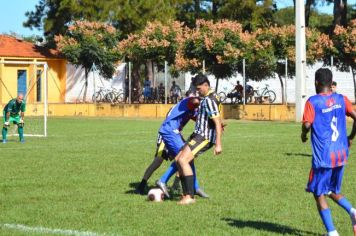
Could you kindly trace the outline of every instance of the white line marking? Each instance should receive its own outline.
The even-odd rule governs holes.
[[[75,236],[112,236],[112,234],[108,234],[104,233],[105,234],[99,234],[94,232],[86,231],[69,230],[59,229],[52,229],[39,226],[37,227],[32,227],[24,225],[18,224],[0,224],[0,228],[5,228],[18,231],[35,233],[46,234],[66,235]]]

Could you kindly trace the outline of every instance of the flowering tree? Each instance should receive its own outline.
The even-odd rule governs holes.
[[[239,23],[227,20],[223,20],[215,23],[212,21],[198,20],[196,23],[197,27],[193,29],[185,29],[184,32],[183,39],[179,41],[179,47],[176,54],[174,67],[178,70],[183,71],[189,71],[195,73],[202,70],[203,62],[204,60],[206,72],[214,75],[218,79],[231,77],[233,75],[237,72],[239,64],[241,64],[248,44],[251,36],[247,33],[242,32],[242,27]],[[217,83],[216,90],[218,85]]]
[[[139,67],[144,64],[149,65],[146,67],[151,67],[152,63],[155,63],[159,69],[164,67],[164,61],[168,61],[169,65],[173,63],[178,46],[178,41],[181,40],[183,33],[183,28],[181,23],[176,21],[170,21],[165,24],[156,21],[154,22],[148,22],[145,28],[140,32],[135,34],[131,34],[125,39],[119,42],[118,46],[119,50],[123,57],[130,61],[134,64],[133,72],[134,86],[138,88],[140,87],[140,81]],[[149,80],[150,76],[148,76]]]
[[[93,64],[96,65],[101,75],[107,78],[111,78],[115,70],[115,65],[119,59],[119,54],[117,48],[117,33],[114,27],[104,23],[84,21],[76,21],[68,27],[68,30],[65,35],[59,35],[55,37],[58,50],[72,63],[77,66],[82,66],[85,71],[85,87],[83,97],[84,102],[85,100],[87,91],[88,79],[88,75]]]
[[[342,71],[351,71],[353,75],[354,89],[355,99],[356,101],[356,19],[351,21],[349,26],[347,28],[338,25],[335,27],[334,34],[332,39],[337,50],[337,53],[335,57],[335,64],[338,69]]]

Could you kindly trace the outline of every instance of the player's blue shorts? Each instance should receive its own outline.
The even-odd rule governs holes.
[[[169,155],[173,157],[174,158],[180,151],[184,145],[185,143],[181,134],[179,133],[173,133],[173,132],[170,134],[161,134],[163,141],[166,146],[166,148],[168,151]]]
[[[310,192],[317,196],[326,195],[332,192],[336,194],[339,194],[341,190],[341,187],[344,170],[344,166],[339,166],[341,167],[331,168],[324,168],[312,169],[310,170],[309,179],[306,189],[307,192]]]

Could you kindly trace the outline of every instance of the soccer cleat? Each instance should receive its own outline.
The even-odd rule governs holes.
[[[204,192],[200,187],[199,190],[198,188],[195,192],[195,195],[197,195],[203,198],[209,198],[209,195]]]
[[[181,205],[188,205],[193,204],[197,201],[195,199],[190,197],[191,196],[183,196],[183,198],[176,204]]]
[[[21,143],[25,143],[25,140],[23,139],[20,140]]]
[[[168,192],[168,190],[166,184],[162,182],[159,180],[156,181],[156,186],[160,188],[163,192],[167,198],[170,198],[170,196]]]
[[[3,144],[7,143],[7,141],[8,140],[4,139],[2,141]]]
[[[143,195],[147,194],[146,193],[147,184],[141,182],[139,186],[136,188],[134,192],[137,194]]]

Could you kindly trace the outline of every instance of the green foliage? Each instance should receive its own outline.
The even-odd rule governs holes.
[[[32,11],[26,12],[27,20],[24,24],[25,27],[41,29],[43,30],[47,41],[47,45],[51,47],[55,47],[54,37],[59,34],[64,35],[67,30],[68,24],[75,20],[84,19],[93,21],[102,19],[105,15],[102,15],[102,11],[103,1],[83,0],[79,1],[73,0],[40,0],[38,4],[35,6],[36,10]]]
[[[254,30],[260,27],[268,27],[273,20],[273,13],[275,10],[275,4],[270,0],[265,1],[261,1],[263,3],[258,3],[259,1],[253,0],[247,0],[243,1],[239,0],[231,0],[224,3],[220,8],[218,14],[219,18],[234,20],[242,24],[244,29],[249,31]]]
[[[17,137],[10,138],[10,142],[1,146],[0,165],[0,235],[25,236],[51,235],[45,233],[25,232],[7,228],[2,224],[21,224],[33,227],[40,226],[53,229],[74,230],[95,232],[99,235],[264,235],[321,235],[325,232],[312,195],[304,191],[310,169],[311,149],[309,144],[302,144],[299,139],[300,125],[296,123],[229,121],[223,136],[223,153],[216,158],[210,149],[195,161],[200,184],[211,198],[207,200],[197,197],[197,204],[185,207],[177,205],[178,195],[174,195],[174,200],[167,200],[162,203],[152,203],[147,201],[145,196],[132,194],[136,183],[140,181],[146,167],[152,162],[156,146],[156,135],[162,120],[135,120],[99,117],[101,118],[49,118],[49,138],[28,137],[26,144],[17,143]],[[355,202],[356,162],[355,158],[350,157],[345,173],[342,190],[350,202]],[[352,235],[350,219],[343,209],[329,200],[334,220],[340,235]],[[163,173],[170,163],[165,161],[149,180],[149,186],[154,188],[154,183]],[[192,123],[185,128],[184,138],[191,134],[193,127]],[[356,151],[355,146],[351,146],[351,156]]]

